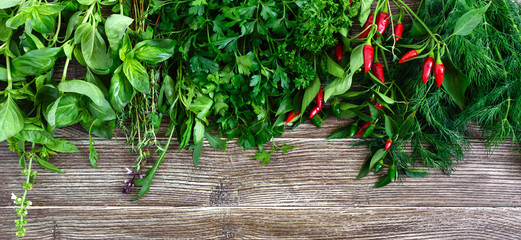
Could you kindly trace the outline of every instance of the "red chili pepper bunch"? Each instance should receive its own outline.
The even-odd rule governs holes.
[[[372,74],[379,80],[385,85],[384,71],[383,73],[383,66],[378,60],[378,58],[375,54],[375,50],[371,44],[371,42],[373,35],[369,35],[374,28],[376,26],[376,34],[379,39],[387,28],[391,21],[391,19],[388,13],[388,3],[386,0],[380,12],[371,13],[368,17],[363,26],[362,31],[359,37],[364,38],[368,37],[368,38],[363,48],[364,72],[367,73],[371,70]],[[395,41],[402,37],[403,30],[403,25],[401,21],[403,15],[401,10],[400,12],[400,16],[397,23],[394,27],[394,31]],[[376,23],[374,18],[376,13]],[[373,25],[374,21],[376,25]]]
[[[312,109],[310,113],[310,119],[314,117],[317,113],[321,111],[324,105],[323,97],[323,93],[322,88],[319,88],[319,90],[315,98],[316,104]],[[290,123],[296,116],[300,115],[300,110],[296,113],[295,114],[295,110],[291,110],[288,115],[286,119],[286,123]]]
[[[422,83],[426,83],[428,80],[432,71],[433,66],[434,64],[434,70],[435,80],[438,88],[441,87],[444,78],[445,68],[441,60],[439,50],[438,52],[436,62],[434,58],[433,50],[431,50],[427,57],[424,59],[422,67]],[[399,64],[407,62],[415,58],[422,52],[423,48],[417,50],[415,49],[411,50],[403,55],[399,60]]]
[[[364,138],[369,136],[374,132],[376,125],[370,121],[366,121],[362,126],[355,134],[356,135],[362,135]],[[384,106],[377,102],[375,102],[374,106],[379,109],[382,109],[383,107]],[[369,113],[369,116],[371,116],[371,113]]]

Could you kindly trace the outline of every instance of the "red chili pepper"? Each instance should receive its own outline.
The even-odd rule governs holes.
[[[372,71],[373,75],[383,83],[381,84],[385,84],[384,74],[383,69],[383,65],[379,62],[375,62],[372,67]]]
[[[363,129],[359,129],[356,133],[355,135],[363,135],[365,131]]]
[[[398,41],[402,36],[404,26],[403,25],[401,22],[398,22],[395,26],[394,30],[396,31],[394,33],[395,37],[395,41]]]
[[[316,96],[315,100],[317,104],[317,106],[319,109],[319,111],[322,110],[323,106],[323,91],[320,87],[319,90],[319,91]]]
[[[348,0],[350,1],[350,6],[354,5],[353,4],[352,0]]]
[[[385,31],[390,22],[389,15],[388,13],[384,12],[380,12],[377,16],[376,24],[378,33],[383,34]]]
[[[431,56],[429,56],[424,60],[422,68],[423,69],[422,76],[422,80],[424,84],[428,81],[429,78],[435,61],[433,57]],[[431,54],[432,56],[432,53]]]
[[[415,57],[418,56],[419,52],[416,50],[412,50],[404,54],[400,60],[399,59],[399,64],[409,61],[410,59]]]
[[[344,51],[344,47],[342,43],[343,42],[338,42],[334,49],[335,50],[335,54],[337,58],[337,61],[340,62],[343,56]]]
[[[319,88],[319,92],[317,94],[315,98],[316,104],[316,105],[311,111],[309,119],[310,117],[310,119],[314,116],[320,111],[322,110],[323,106],[323,92],[321,88]]]
[[[382,107],[384,106],[377,102],[373,105],[376,107],[380,109],[384,108]]]
[[[371,122],[370,121],[366,121],[362,126],[361,129],[367,129],[371,124]]]
[[[367,42],[364,46],[363,49],[364,68],[365,73],[369,72],[370,71],[373,60],[373,55],[374,53],[373,48],[370,43],[369,38]]]
[[[370,31],[370,27],[373,23],[374,19],[374,15],[372,12],[368,17],[362,29],[362,34],[361,32],[360,38],[366,38]]]
[[[444,78],[444,74],[445,70],[444,66],[442,62],[442,61],[438,58],[434,67],[435,80],[438,88],[441,87]]]
[[[287,115],[286,123],[290,123],[294,118],[294,117],[299,115],[300,113],[300,109],[295,115],[295,111],[293,110],[289,112],[288,117]]]
[[[386,142],[384,148],[385,151],[389,150],[392,145],[392,141],[390,137]]]

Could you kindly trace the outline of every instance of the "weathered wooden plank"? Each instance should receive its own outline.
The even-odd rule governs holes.
[[[380,190],[370,188],[378,179],[373,175],[359,181],[354,181],[360,166],[367,156],[367,150],[350,147],[355,140],[351,139],[328,141],[317,139],[301,139],[283,138],[276,140],[279,145],[286,143],[297,147],[287,155],[275,154],[270,164],[263,166],[252,158],[254,151],[243,152],[235,143],[229,143],[227,152],[216,152],[206,142],[199,168],[193,168],[190,151],[176,152],[177,146],[173,146],[159,170],[149,193],[138,202],[130,202],[136,195],[136,189],[132,195],[122,195],[120,191],[127,176],[124,168],[132,165],[135,155],[128,154],[129,148],[124,146],[123,141],[107,140],[97,142],[100,156],[99,169],[91,168],[88,161],[88,140],[74,140],[82,152],[75,154],[63,154],[51,161],[68,174],[61,175],[41,170],[34,190],[27,196],[38,206],[94,206],[99,205],[116,206],[136,206],[140,205],[165,206],[521,206],[521,160],[518,153],[511,151],[509,145],[500,145],[493,155],[487,156],[483,144],[473,140],[472,149],[467,155],[467,162],[459,164],[456,171],[450,178],[436,171],[424,179],[409,179],[403,184],[393,184]],[[0,179],[0,206],[11,206],[10,194],[19,192],[23,176],[19,175],[18,156],[8,151],[6,144],[0,144],[0,156],[4,157]]]
[[[366,239],[521,239],[521,208],[456,208],[444,207],[436,208],[340,207],[296,208],[263,207],[259,208],[235,208],[211,207],[205,208],[137,207],[128,208],[114,207],[67,207],[65,208],[47,208],[29,209],[28,239],[163,239],[167,238],[184,239],[274,239],[278,238],[297,239],[343,239],[347,238]],[[13,236],[13,224],[9,221],[1,221],[0,230],[5,237]],[[0,218],[5,219],[14,219],[13,209],[0,208]]]

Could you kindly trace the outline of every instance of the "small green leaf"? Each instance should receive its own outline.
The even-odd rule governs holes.
[[[199,143],[194,143],[194,145],[192,145],[190,149],[194,150],[193,151],[192,158],[194,167],[197,167],[199,162],[200,156],[201,158],[201,153],[203,149],[203,143],[202,141]]]
[[[105,31],[110,47],[113,51],[117,51],[119,47],[119,43],[120,43],[126,30],[133,21],[133,19],[129,17],[119,14],[113,14],[108,17],[105,23]]]
[[[135,58],[141,61],[152,64],[156,64],[164,61],[168,59],[172,56],[174,52],[175,42],[170,39],[157,39],[155,40],[149,40],[141,42],[136,45],[134,54]],[[215,71],[214,69],[210,69],[210,71]],[[216,64],[211,64],[214,66]]]
[[[384,148],[380,148],[382,149],[378,149],[374,154],[371,159],[369,167],[369,172],[372,169],[377,162],[385,157],[387,153]]]
[[[123,71],[125,75],[133,87],[138,91],[144,93],[148,93],[150,89],[149,77],[147,72],[144,66],[138,61],[132,58],[127,58],[123,65]]]
[[[60,170],[60,169],[48,162],[38,157],[35,157],[34,160],[43,168],[57,173],[64,174],[66,173]]]
[[[414,122],[416,111],[414,111],[414,112],[410,114],[401,126],[400,128],[399,135],[402,139],[403,138],[409,134],[409,131],[412,126]]]
[[[195,119],[195,123],[193,133],[193,138],[194,144],[197,144],[202,143],[204,138],[205,126],[201,120],[197,119]]]
[[[320,87],[320,80],[318,76],[315,76],[314,80],[311,83],[306,89],[306,90],[303,97],[301,109],[301,112],[304,113],[306,109],[315,98],[319,91]]]
[[[0,1],[0,9],[5,9],[13,7],[17,5],[22,1],[20,0],[4,0]]]
[[[76,93],[87,96],[88,97],[97,105],[102,105],[104,101],[106,101],[102,92],[97,86],[91,83],[81,80],[67,80],[69,81],[64,81],[59,83],[58,86],[58,90],[62,91],[63,92],[71,92]]]
[[[13,136],[19,132],[24,128],[24,118],[21,111],[13,100],[10,95],[9,95],[6,101],[1,105],[0,110],[0,143],[9,138]]]
[[[426,171],[421,169],[404,169],[406,174],[410,177],[413,178],[421,178],[426,176],[430,174]]]
[[[392,182],[392,179],[390,175],[388,174],[386,174],[382,176],[378,182],[379,183],[377,183],[372,187],[374,188],[378,188],[383,187],[387,185]]]
[[[492,2],[490,0],[489,4],[481,8],[471,10],[468,12],[462,15],[458,20],[455,25],[453,35],[456,35],[465,36],[469,34],[482,22],[484,14],[488,9]]]
[[[361,167],[361,168],[355,180],[358,180],[364,177],[368,174],[370,170],[369,165],[370,167],[370,159],[367,159]]]
[[[109,102],[116,112],[121,112],[125,106],[129,103],[132,98],[134,94],[134,91],[132,86],[128,80],[125,76],[121,71],[121,66],[117,68],[112,76],[109,91],[108,98],[109,96]]]
[[[56,56],[61,50],[61,48],[46,48],[42,49],[38,49],[30,51],[23,55],[12,60],[13,70],[18,74],[25,76],[30,76],[42,74],[48,72],[54,65],[56,60]]]
[[[334,131],[331,135],[327,137],[327,140],[334,139],[343,139],[349,136],[349,127],[343,127]]]
[[[444,88],[452,99],[458,105],[460,109],[463,109],[465,105],[465,94],[466,90],[470,83],[469,79],[455,67],[451,59],[449,58],[444,58],[443,61],[445,68],[444,80],[442,84]]]
[[[390,117],[387,115],[385,115],[385,129],[387,136],[391,137],[391,138],[395,136],[398,132],[398,126],[396,122]]]
[[[370,13],[372,2],[373,4],[373,0],[361,0],[361,4],[360,11],[358,19],[360,23],[360,24],[362,27],[365,23]]]
[[[225,151],[226,149],[226,141],[221,139],[219,136],[216,136],[210,133],[210,130],[207,129],[206,128],[204,137],[209,141],[210,146],[211,146],[216,150],[221,149],[219,150]]]
[[[384,102],[390,105],[394,104],[395,101],[391,98],[390,98],[383,94],[377,91],[374,91]]]
[[[327,69],[328,73],[338,78],[343,78],[345,72],[344,71],[340,65],[330,58],[331,57],[326,56],[327,60]]]
[[[356,47],[353,50],[350,56],[350,64],[349,71],[351,74],[351,75],[355,73],[363,64],[364,63],[363,56],[363,44],[361,44]]]

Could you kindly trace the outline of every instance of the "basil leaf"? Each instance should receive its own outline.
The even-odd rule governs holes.
[[[331,97],[343,94],[349,90],[352,84],[352,80],[353,74],[348,72],[347,72],[343,78],[338,78],[333,81],[324,88],[324,102],[327,102]]]
[[[88,22],[80,24],[76,30],[75,42],[81,42],[81,51],[84,59],[87,66],[102,71],[107,70],[111,67],[112,63],[112,57],[107,53],[107,49],[106,44],[103,38],[99,32],[98,32],[96,24],[92,24]]]
[[[364,25],[370,13],[371,7],[373,0],[361,0],[361,7],[360,11],[359,18],[358,17],[361,26],[365,26]]]
[[[173,40],[169,39],[164,39],[162,40],[149,40],[138,43],[135,48],[135,58],[141,61],[152,64],[156,64],[164,61],[173,56],[174,50],[175,45]]]
[[[444,80],[442,84],[444,89],[446,90],[449,95],[458,106],[461,109],[463,109],[465,105],[465,94],[466,90],[470,83],[470,80],[454,66],[454,64],[450,58],[444,58],[443,61],[445,68]]]
[[[116,112],[121,112],[125,106],[129,103],[132,98],[134,94],[134,90],[132,86],[125,76],[121,71],[121,66],[116,69],[111,79],[111,84],[109,90],[109,102]]]
[[[4,103],[3,102],[0,108],[0,142],[1,142],[13,136],[19,132],[24,128],[24,118],[21,111],[13,100],[10,95],[9,95]]]
[[[43,4],[45,5],[35,6],[35,8],[39,14],[44,15],[52,15],[57,14],[63,10],[64,10],[66,6],[54,4]]]
[[[327,58],[327,69],[328,73],[338,78],[343,78],[345,72],[344,71],[340,65],[330,58],[326,56]]]
[[[78,3],[84,5],[91,5],[95,2],[99,0],[77,0]]]
[[[398,132],[398,126],[396,122],[390,117],[387,115],[385,115],[385,129],[387,136],[391,137],[391,138],[395,136]]]
[[[56,55],[61,51],[61,48],[46,48],[42,49],[38,49],[30,51],[23,55],[12,60],[13,71],[18,75],[25,76],[30,76],[42,74],[48,72],[54,65],[56,59]]]
[[[124,74],[127,78],[132,86],[138,91],[144,93],[148,93],[149,89],[149,77],[147,72],[143,65],[138,61],[132,58],[127,58],[123,63],[123,70]]]
[[[52,126],[59,127],[69,126],[74,124],[78,122],[78,118],[80,106],[79,105],[79,96],[75,94],[68,94],[60,97],[52,104],[47,107],[47,118],[48,123]]]
[[[66,92],[71,92],[80,94],[89,97],[95,104],[100,105],[104,104],[104,101],[106,101],[102,92],[97,86],[91,83],[81,80],[67,80],[69,81],[64,81],[59,83],[57,87],[59,91]]]
[[[89,100],[87,102],[87,107],[92,114],[98,119],[101,121],[108,121],[112,120],[116,118],[116,115],[114,111],[108,101],[104,100],[101,105],[99,105]]]
[[[369,166],[369,170],[373,169],[374,165],[380,160],[384,158],[387,153],[388,152],[383,149],[385,148],[381,148],[376,151],[372,157]]]
[[[31,22],[32,28],[38,32],[43,33],[52,33],[55,27],[55,20],[52,16],[44,15],[41,14],[37,11],[33,9],[31,12]]]
[[[132,18],[119,14],[113,14],[108,17],[105,23],[105,31],[110,47],[113,51],[117,51],[119,47],[119,44],[122,39],[124,34],[129,25],[133,22]]]
[[[63,152],[67,153],[80,152],[75,145],[66,140],[52,137],[50,133],[41,128],[37,127],[33,125],[26,125],[22,131],[15,135],[19,139],[24,141],[38,143],[46,146],[50,149],[57,152]]]
[[[5,9],[10,8],[15,6],[21,2],[21,0],[2,0],[0,3],[0,9]]]

